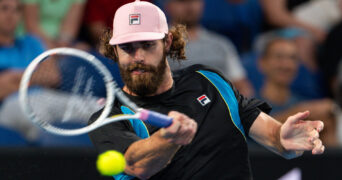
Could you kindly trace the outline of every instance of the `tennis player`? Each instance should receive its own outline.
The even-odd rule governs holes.
[[[173,124],[166,128],[156,128],[137,120],[122,121],[109,124],[90,133],[91,140],[100,152],[112,149],[123,152],[128,163],[124,173],[114,178],[119,179],[156,179],[160,180],[199,179],[252,179],[246,140],[248,136],[272,151],[288,159],[300,156],[305,151],[312,151],[312,154],[321,154],[325,150],[319,137],[319,133],[323,128],[323,122],[305,120],[309,115],[309,111],[301,112],[289,117],[286,122],[282,124],[267,114],[271,109],[267,103],[256,99],[245,99],[219,72],[200,65],[195,65],[179,71],[172,73],[166,58],[169,56],[181,60],[185,59],[184,48],[184,27],[177,25],[169,30],[165,15],[159,8],[148,2],[135,1],[119,8],[115,15],[113,25],[113,33],[103,40],[106,45],[104,49],[105,54],[119,63],[120,72],[125,84],[123,90],[138,106],[166,114],[173,118]],[[121,113],[131,113],[130,109],[116,102],[111,115]],[[92,119],[96,119],[99,113],[95,113]]]

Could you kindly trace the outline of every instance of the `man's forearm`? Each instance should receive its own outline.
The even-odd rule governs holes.
[[[195,121],[184,114],[174,111],[170,111],[168,114],[169,117],[173,118],[173,122],[170,126],[166,128],[162,128],[158,131],[154,133],[151,137],[135,142],[129,146],[125,154],[125,157],[127,161],[127,166],[125,170],[126,173],[140,178],[141,179],[146,179],[152,176],[164,168],[171,161],[173,157],[181,146],[182,145],[187,145],[191,143],[197,131],[197,124]]]
[[[125,170],[126,173],[140,178],[145,179],[155,174],[165,167],[171,160],[177,151],[181,146],[170,143],[165,139],[160,136],[160,131],[158,131],[149,138],[138,141],[132,144],[126,151],[125,156],[127,162],[127,166]]]
[[[285,149],[280,139],[280,134],[282,123],[281,123],[270,116],[262,112],[261,112],[253,124],[250,130],[250,137],[267,148],[268,149],[282,156],[287,159],[289,159],[300,156],[302,153],[302,151],[292,151]]]

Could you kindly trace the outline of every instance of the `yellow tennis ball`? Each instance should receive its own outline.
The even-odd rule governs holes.
[[[124,158],[123,154],[117,151],[111,150],[109,150],[99,155],[96,163],[98,171],[100,172],[100,174],[107,176],[111,176],[116,175],[123,172],[125,168],[126,164],[125,158]]]

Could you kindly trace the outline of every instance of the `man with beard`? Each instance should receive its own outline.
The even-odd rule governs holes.
[[[169,30],[164,13],[156,6],[147,2],[137,1],[121,6],[115,14],[113,25],[113,34],[107,34],[104,39],[104,54],[118,62],[125,85],[123,89],[127,96],[139,106],[165,114],[173,118],[173,123],[168,128],[161,128],[153,127],[140,121],[125,121],[115,122],[100,128],[90,133],[90,138],[100,153],[112,149],[123,152],[127,162],[124,174],[114,177],[118,179],[223,179],[251,179],[246,139],[247,135],[264,146],[286,158],[292,158],[300,156],[305,150],[310,150],[314,154],[321,154],[325,150],[319,137],[319,133],[323,128],[323,123],[319,121],[303,121],[309,115],[308,111],[298,113],[288,118],[286,122],[282,124],[266,114],[270,109],[267,103],[254,99],[246,99],[236,91],[228,80],[215,71],[200,65],[195,65],[179,71],[172,73],[166,58],[167,56],[180,60],[185,59],[184,48],[184,26],[177,25]],[[111,115],[122,113],[131,113],[130,109],[115,101]],[[95,113],[91,119],[95,120],[99,113]]]

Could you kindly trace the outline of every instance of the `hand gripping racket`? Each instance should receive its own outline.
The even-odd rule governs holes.
[[[113,78],[112,74],[104,63],[92,55],[84,51],[71,48],[55,48],[44,52],[34,59],[26,69],[22,77],[19,90],[19,98],[21,107],[29,119],[35,124],[49,132],[58,135],[70,136],[83,134],[105,125],[116,121],[132,119],[139,119],[154,126],[163,127],[167,127],[172,124],[172,118],[159,113],[140,108],[128,98],[127,98]],[[110,117],[107,117],[111,112],[115,98],[135,113],[131,114],[121,114]],[[88,122],[91,115],[100,110],[101,113],[96,120],[89,124]]]

